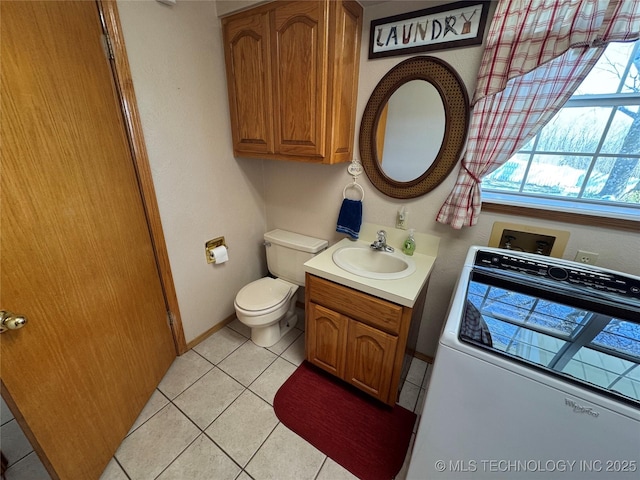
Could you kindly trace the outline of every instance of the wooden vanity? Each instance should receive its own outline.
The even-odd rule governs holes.
[[[414,354],[426,299],[429,279],[434,267],[439,247],[439,237],[416,232],[416,250],[411,259],[416,269],[401,278],[387,279],[373,275],[367,277],[345,270],[334,261],[334,254],[339,258],[341,249],[363,248],[369,251],[371,241],[376,239],[376,232],[385,229],[389,246],[400,249],[408,231],[363,222],[360,232],[360,239],[356,241],[345,238],[306,262],[304,266],[306,274],[305,281],[306,360],[336,376],[388,405],[395,405]]]
[[[307,273],[305,291],[306,339],[306,359],[312,363],[389,405],[395,405],[413,356],[426,295],[428,282],[424,284],[412,309]]]

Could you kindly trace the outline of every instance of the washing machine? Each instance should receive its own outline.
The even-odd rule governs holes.
[[[414,480],[461,479],[513,480],[518,479],[640,479],[640,277],[545,256],[488,247],[471,247],[454,292],[440,338],[406,478]]]

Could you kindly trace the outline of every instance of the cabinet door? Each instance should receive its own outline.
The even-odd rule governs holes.
[[[308,303],[308,319],[306,337],[306,352],[307,360],[314,364],[339,377],[344,377],[345,357],[347,334],[348,318],[324,307],[313,303]]]
[[[243,154],[270,153],[274,152],[272,79],[270,53],[269,14],[265,12],[223,20],[227,80],[233,140],[234,154]]]
[[[325,157],[325,145],[327,81],[326,77],[327,67],[327,30],[328,2],[309,2],[301,1],[278,5],[273,11],[275,26],[272,39],[273,53],[273,64],[275,91],[275,147],[278,153],[321,157]]]
[[[358,80],[361,26],[362,20],[362,8],[357,2],[343,1],[331,1],[330,6],[330,20],[329,34],[330,44],[328,70],[328,77],[332,84],[328,85],[329,98],[328,103],[330,109],[329,118],[327,146],[327,156],[330,157],[329,163],[335,163],[350,161],[353,157]]]
[[[349,320],[348,327],[347,356],[345,380],[382,401],[387,402],[393,370],[393,364],[398,338],[354,320]]]

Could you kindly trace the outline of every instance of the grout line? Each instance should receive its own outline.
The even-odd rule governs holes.
[[[238,477],[244,470],[244,469],[227,451],[219,444],[205,432],[202,434],[206,437],[218,448],[236,465],[237,465],[240,470],[241,471],[238,473]]]
[[[189,447],[195,443],[198,438],[204,433],[201,430],[200,434],[195,437],[190,443],[186,445],[184,449],[180,451],[168,465],[160,472],[154,478],[156,479],[162,475],[171,465],[175,463],[178,459]]]
[[[218,414],[206,427],[202,428],[193,420],[191,419],[189,415],[185,412],[176,404],[172,400],[170,403],[179,411],[192,423],[203,433],[208,428],[237,400],[249,387],[246,387],[222,370],[218,368],[219,370],[237,383],[243,387],[243,389],[241,393],[233,399],[234,400]]]
[[[118,465],[127,478],[127,479],[131,480],[131,476],[127,473],[124,467],[118,460],[114,455],[112,458],[114,462]]]
[[[203,359],[209,363],[213,366],[218,366],[203,355],[196,350],[195,349],[191,349],[195,354],[199,356]]]
[[[317,479],[320,474],[326,463],[329,458],[326,454],[325,457],[325,458],[320,466],[319,470],[318,471],[314,477],[314,480],[318,480]]]
[[[247,339],[244,335],[240,334],[246,340],[236,347],[225,356],[217,363],[215,363],[205,357],[197,351],[193,349],[192,350],[197,354],[208,362],[215,366],[217,366],[225,360],[234,353],[240,348],[247,343],[251,339]],[[235,332],[232,328],[231,330]],[[227,328],[229,327],[225,327],[223,328]]]
[[[245,470],[246,469],[242,469],[241,471],[236,478],[236,480],[243,474],[241,473],[243,473],[252,480],[255,480],[255,478],[249,474],[250,473]]]
[[[154,417],[169,404],[172,403],[171,399],[158,388],[156,387],[155,391],[159,392],[167,401],[167,404],[164,405],[151,415],[143,422],[134,429],[129,431],[124,437],[123,441],[148,422]],[[144,409],[148,403],[148,401],[143,408]],[[113,458],[115,458],[115,454],[114,456]]]
[[[256,450],[250,457],[245,466],[243,469],[244,471],[246,468],[265,444],[270,437],[281,422],[279,420]],[[248,472],[246,473],[251,476]]]
[[[248,337],[242,332],[231,327],[232,322],[230,322],[224,327],[228,328],[244,337],[245,338],[250,339],[250,336]],[[242,324],[237,318],[236,316],[236,320],[238,320],[238,322]],[[249,328],[251,327],[246,327]]]
[[[208,362],[212,367],[183,390],[172,399],[158,388],[155,389],[169,402],[158,410],[133,431],[136,431],[168,406],[172,405],[194,425],[200,432],[193,441],[188,444],[158,475],[163,473],[196,441],[203,435],[225,454],[240,470],[236,478],[244,474],[254,479],[246,469],[246,468],[260,451],[281,423],[279,420],[248,459],[243,467],[219,444],[204,431],[209,428],[247,391],[267,403],[273,411],[273,405],[250,388],[279,358],[285,361],[296,369],[301,365],[283,357],[306,332],[295,327],[300,332],[282,352],[277,353],[267,348],[263,348],[274,355],[273,360],[246,386],[241,382],[218,366],[222,362],[244,345],[251,340],[228,325],[226,327],[246,340],[235,348],[216,364],[194,349],[192,349],[195,353]],[[218,369],[228,377],[243,386],[242,392],[233,399],[206,427],[202,428],[195,423],[191,418],[173,402],[177,398],[198,382],[214,369]],[[426,395],[426,390],[423,386],[431,365],[427,365],[419,386],[407,379],[405,382],[419,389],[413,411],[417,408],[420,395]],[[329,457],[324,454],[324,459],[313,478],[317,480]],[[131,478],[114,454],[114,459],[128,478]],[[302,360],[304,361],[304,354]]]
[[[7,464],[7,470],[12,467],[13,467],[22,461],[26,459],[29,455],[34,454],[35,454],[35,451],[32,449],[24,455],[18,459],[12,462]]]
[[[279,420],[255,451],[247,461],[245,467],[240,466],[227,451],[204,432],[247,391],[259,398],[273,409],[273,405],[256,393],[251,390],[250,386],[275,363],[278,357],[297,369],[299,365],[283,356],[306,332],[294,326],[299,333],[281,353],[277,353],[267,348],[261,347],[275,356],[273,360],[246,386],[241,382],[218,366],[222,362],[250,340],[242,334],[227,325],[225,327],[247,339],[231,351],[217,364],[209,360],[195,349],[191,349],[200,357],[207,361],[211,367],[205,372],[172,398],[157,387],[156,390],[169,402],[154,413],[134,430],[128,433],[126,438],[139,429],[167,407],[173,406],[193,424],[200,431],[199,435],[174,457],[171,461],[158,475],[160,475],[165,471],[202,435],[211,441],[236,465],[240,468],[239,477],[243,472],[248,476],[253,478],[245,468],[249,464],[271,436],[281,422]],[[204,428],[197,425],[174,401],[214,369],[218,370],[242,386],[243,390],[223,411]],[[131,478],[114,454],[113,458],[127,477]],[[322,465],[313,478],[317,478],[328,457],[325,455]]]
[[[206,430],[230,408],[238,399],[241,396],[247,391],[251,394],[254,395],[262,401],[264,401],[269,407],[273,409],[273,406],[266,400],[256,393],[252,391],[249,387],[244,385],[236,379],[231,375],[226,372],[216,365],[213,367],[219,370],[230,378],[244,387],[243,391],[222,411],[204,428],[199,427],[189,416],[170,400],[171,405],[172,404],[196,426],[200,430],[201,434],[203,434],[211,441],[229,458],[241,469],[239,475],[245,470],[225,449],[206,433]],[[248,465],[251,460],[264,444],[269,437],[273,432],[277,426],[277,423],[265,439],[251,456],[247,462],[245,466]],[[260,373],[249,385],[253,384],[257,379],[281,356],[271,352],[276,355],[272,362],[263,370]],[[169,465],[175,462],[175,460],[185,451],[183,450]],[[248,472],[247,475],[250,476]],[[200,437],[198,436],[196,439]]]
[[[210,364],[212,368],[210,368],[200,376],[197,378],[186,387],[177,394],[176,394],[174,398],[169,398],[169,396],[160,390],[159,385],[155,388],[161,391],[161,393],[171,401],[176,398],[183,394],[187,390],[200,380],[215,368],[217,366],[205,358],[206,361]],[[194,352],[198,355],[203,358],[204,358],[196,352]],[[165,375],[166,377],[166,372]]]
[[[218,448],[235,464],[240,468],[240,474],[243,470],[242,466],[238,464],[228,452],[212,438],[204,431],[209,428],[224,412],[230,408],[230,406],[249,388],[245,387],[243,391],[213,420],[206,427],[202,428],[198,425],[182,410],[174,403],[170,399],[170,404],[172,405],[194,425],[196,426],[200,433],[179,453],[175,457],[155,478],[158,478],[166,470],[194,443],[203,435],[212,442]],[[223,373],[227,374],[220,369]],[[229,376],[229,377],[233,379],[233,377]],[[238,384],[237,380],[234,379]]]
[[[422,382],[419,384],[413,382],[407,379],[405,379],[405,383],[408,383],[415,386],[419,388],[421,388]]]
[[[237,379],[227,372],[221,368],[216,365],[216,366],[213,367],[218,370],[238,384],[245,388],[249,388],[246,386]]]
[[[39,458],[35,452],[35,451],[32,450],[24,456],[18,460],[8,465],[6,470],[3,476],[3,480],[8,474],[10,479],[14,476],[10,474],[13,473],[11,470],[16,468],[19,463],[26,460],[30,455],[34,455],[38,462],[42,463]],[[43,467],[44,469],[44,464]]]

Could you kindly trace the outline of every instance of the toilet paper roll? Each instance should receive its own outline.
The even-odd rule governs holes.
[[[212,252],[216,264],[219,264],[224,263],[228,261],[228,252],[226,246],[222,245],[222,246],[215,247]]]

